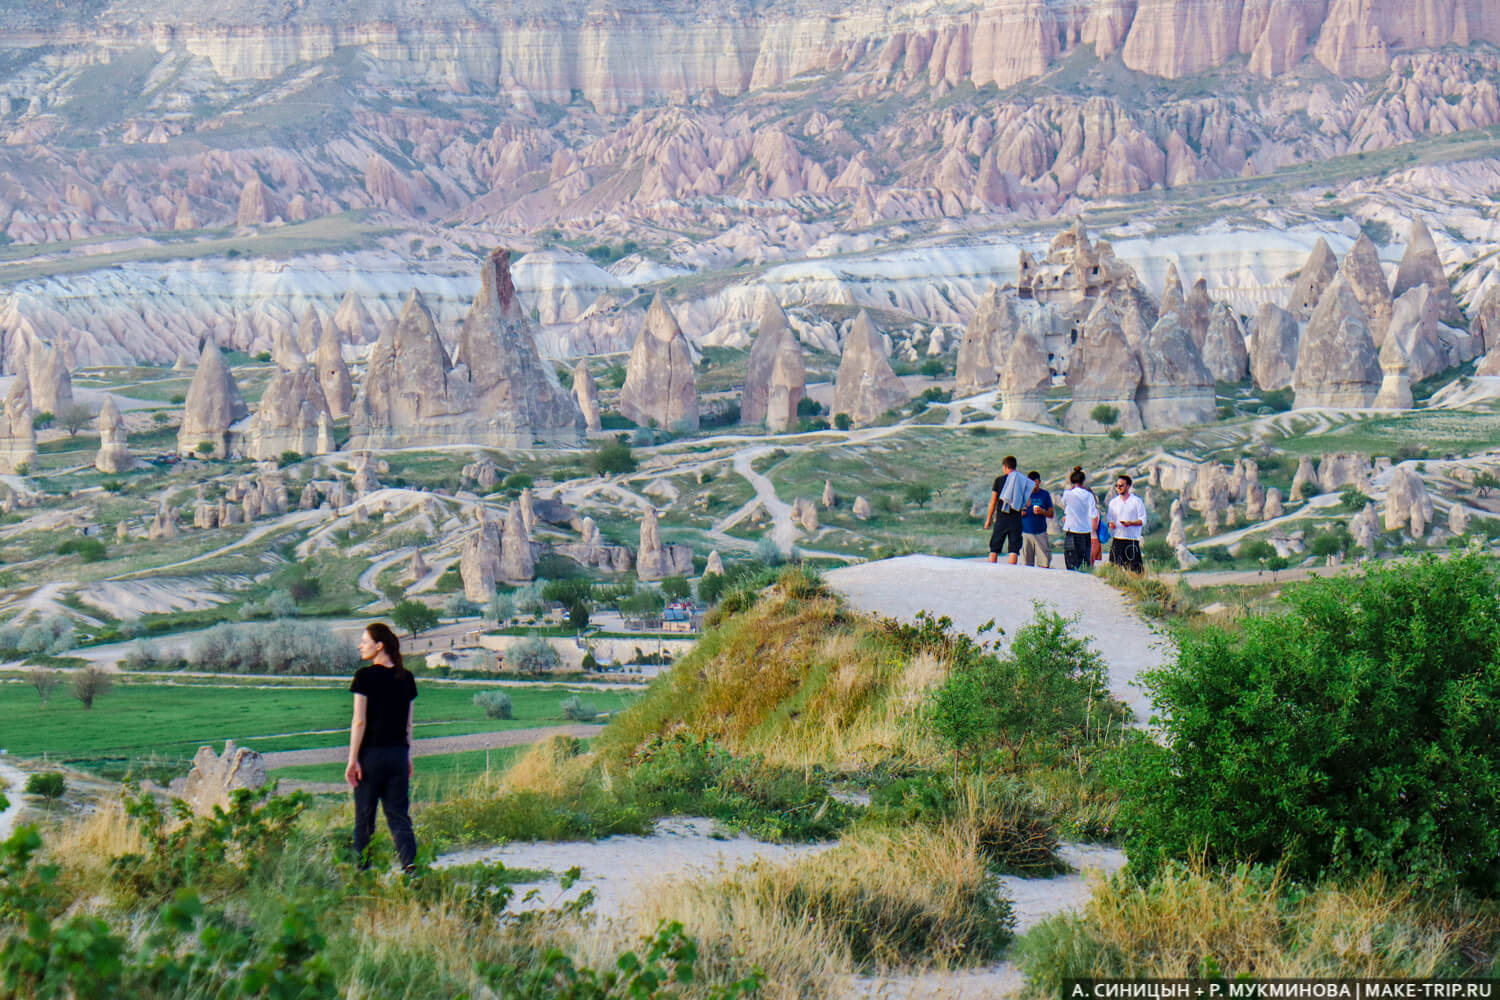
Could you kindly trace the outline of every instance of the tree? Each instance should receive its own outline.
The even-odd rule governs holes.
[[[921,509],[932,500],[933,490],[931,486],[925,483],[913,483],[905,486],[903,493],[906,500]]]
[[[505,652],[505,661],[519,672],[532,674],[555,671],[561,663],[561,656],[552,645],[540,637],[530,636],[511,645]]]
[[[602,477],[629,473],[636,470],[637,464],[628,443],[620,438],[611,438],[600,442],[588,456],[588,465],[594,474]]]
[[[393,605],[397,604],[401,600],[405,593],[406,587],[401,583],[392,581],[381,586],[380,590],[383,596]]]
[[[51,411],[42,411],[34,415],[33,420],[33,424],[34,428],[39,430],[48,428],[53,424],[55,417]]]
[[[1090,412],[1090,419],[1104,427],[1109,428],[1115,425],[1120,415],[1119,409],[1106,403],[1099,403]]]
[[[936,358],[930,358],[922,363],[919,370],[922,375],[929,378],[939,378],[945,373],[945,367],[942,361]]]
[[[482,691],[473,696],[472,703],[483,710],[487,718],[502,720],[513,719],[513,710],[512,701],[508,693],[501,691]]]
[[[37,795],[45,799],[49,805],[64,794],[66,790],[66,780],[63,774],[56,772],[39,772],[29,775],[25,785],[25,791],[29,794]]]
[[[588,602],[583,600],[577,600],[572,603],[569,609],[568,618],[569,627],[576,631],[581,631],[588,627],[590,619],[590,608]]]
[[[1500,785],[1493,780],[1500,763],[1493,725],[1499,711],[1500,599],[1494,566],[1475,554],[1439,560],[1431,557],[1358,575],[1313,579],[1283,593],[1286,613],[1245,618],[1232,630],[1210,627],[1180,634],[1176,663],[1144,675],[1153,696],[1158,731],[1134,742],[1122,767],[1124,816],[1131,867],[1145,870],[1173,858],[1199,858],[1214,866],[1244,858],[1279,866],[1288,879],[1310,882],[1325,875],[1357,877],[1372,872],[1405,885],[1490,892],[1500,875]]]
[[[405,629],[412,638],[436,626],[439,618],[438,613],[423,602],[407,599],[396,604],[391,613],[392,620],[400,628]]]
[[[90,665],[74,672],[72,679],[72,690],[74,695],[86,709],[91,709],[94,701],[98,697],[108,693],[112,687],[112,681],[109,675],[96,667]]]
[[[46,705],[52,692],[61,684],[61,677],[57,671],[44,669],[33,669],[27,674],[28,681],[38,693],[41,704]]]
[[[1475,476],[1471,485],[1478,496],[1482,498],[1487,497],[1490,492],[1500,487],[1500,478],[1489,472],[1482,472]]]
[[[94,414],[87,406],[76,402],[63,406],[58,416],[58,420],[68,432],[70,437],[74,437],[94,419]]]
[[[847,413],[840,412],[834,415],[833,420],[833,424],[835,428],[841,431],[848,431],[852,426],[852,417]]]
[[[686,577],[682,575],[673,575],[662,580],[660,586],[663,597],[670,601],[684,600],[691,595],[691,587]]]
[[[498,593],[487,603],[484,614],[485,618],[496,623],[507,621],[515,615],[515,603],[509,594]]]
[[[716,604],[726,588],[725,575],[716,573],[710,573],[703,576],[699,581],[697,587],[697,599],[704,604],[709,605]]]
[[[531,487],[534,481],[532,477],[526,474],[517,472],[506,476],[501,485],[503,489],[518,493],[522,490]]]

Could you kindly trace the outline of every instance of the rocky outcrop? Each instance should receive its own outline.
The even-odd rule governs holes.
[[[1410,381],[1417,382],[1446,369],[1459,360],[1450,356],[1450,351],[1440,338],[1436,298],[1426,285],[1416,285],[1401,295],[1394,303],[1386,340],[1397,339],[1408,361]]]
[[[1418,217],[1412,223],[1407,246],[1398,267],[1391,293],[1398,298],[1411,289],[1425,285],[1431,292],[1439,321],[1456,326],[1463,325],[1463,315],[1454,296],[1434,241],[1425,223]]]
[[[1129,432],[1141,430],[1143,425],[1136,399],[1142,383],[1142,365],[1135,352],[1129,346],[1112,310],[1102,304],[1095,308],[1084,325],[1070,359],[1066,380],[1072,399],[1064,423],[1068,430],[1080,433],[1103,433],[1113,427]],[[1115,422],[1107,425],[1096,420],[1092,414],[1100,405],[1112,408],[1116,414]],[[1163,316],[1180,315],[1173,311]]]
[[[266,387],[244,434],[242,450],[247,457],[260,461],[273,460],[288,452],[304,456],[327,453],[327,441],[320,441],[320,429],[330,416],[319,378],[320,373],[313,365],[305,363],[294,371],[278,371]]]
[[[1292,314],[1270,303],[1264,303],[1257,312],[1250,340],[1249,365],[1254,384],[1263,391],[1279,390],[1291,386],[1300,346],[1301,328]]]
[[[1393,300],[1374,244],[1366,234],[1361,233],[1340,265],[1340,273],[1348,284],[1365,315],[1374,346],[1378,348],[1383,342],[1393,308]]]
[[[1013,293],[1003,295],[993,283],[981,298],[963,333],[957,353],[955,395],[968,396],[995,387],[1008,354],[1010,343],[1019,327]]]
[[[208,339],[203,346],[196,371],[186,394],[183,417],[178,436],[178,450],[181,455],[220,458],[228,457],[232,452],[230,428],[250,414],[232,373],[215,343]]]
[[[581,359],[575,367],[572,384],[572,394],[581,412],[586,432],[597,432],[601,430],[601,413],[597,385],[589,369],[587,359]]]
[[[1204,348],[1213,312],[1213,303],[1207,292],[1206,279],[1200,277],[1194,282],[1185,299],[1182,314],[1184,324],[1190,336],[1195,349],[1201,354]]]
[[[1397,335],[1388,335],[1380,351],[1378,358],[1382,374],[1382,384],[1372,404],[1376,409],[1410,409],[1414,404],[1411,389],[1410,360]]]
[[[1461,502],[1455,501],[1449,506],[1448,523],[1448,529],[1453,536],[1462,537],[1468,533],[1470,526],[1470,515],[1467,509]]]
[[[304,313],[297,327],[295,346],[300,353],[303,359],[313,359],[317,353],[324,337],[326,326],[322,316],[316,307],[309,307]],[[296,367],[301,361],[285,362],[280,357],[274,358],[285,367]]]
[[[846,413],[857,427],[872,424],[891,409],[901,405],[908,399],[908,392],[891,367],[885,344],[866,312],[862,309],[855,319],[845,340],[835,383],[832,413]]]
[[[159,503],[158,508],[147,530],[147,539],[153,541],[174,539],[179,537],[179,525],[178,512],[163,499]]]
[[[870,503],[866,497],[861,495],[856,497],[852,506],[852,513],[855,518],[862,521],[868,520],[872,515],[872,509]]]
[[[1283,516],[1284,508],[1281,491],[1275,487],[1270,487],[1266,492],[1263,510],[1263,518],[1268,521]]]
[[[494,595],[496,582],[503,578],[501,565],[502,537],[500,526],[486,518],[484,508],[478,509],[478,525],[464,540],[460,555],[459,568],[466,599],[476,603],[488,602]]]
[[[623,416],[642,427],[652,426],[671,431],[694,431],[700,426],[693,351],[664,298],[659,293],[653,299],[636,340],[627,365],[625,382],[621,390],[619,406]]]
[[[1052,375],[1045,347],[1040,338],[1028,326],[1016,331],[1003,358],[1003,366],[1000,379],[1001,419],[1050,424],[1054,422],[1048,410],[1048,395],[1052,386]]]
[[[1312,461],[1310,457],[1304,455],[1300,459],[1290,487],[1290,500],[1295,503],[1322,493],[1323,489]]]
[[[134,461],[127,447],[125,422],[112,394],[106,394],[98,416],[97,423],[100,440],[100,446],[94,460],[94,467],[101,472],[111,474],[127,471],[134,467]]]
[[[27,364],[33,407],[37,413],[50,413],[56,416],[62,414],[64,408],[72,405],[74,400],[70,373],[60,351],[55,347],[45,343],[39,338],[32,337]]]
[[[1141,420],[1146,430],[1193,426],[1212,422],[1216,415],[1213,377],[1200,359],[1195,345],[1179,314],[1174,312],[1165,314],[1153,328],[1140,355],[1142,375],[1136,398]]]
[[[703,574],[706,577],[710,575],[723,575],[724,571],[724,567],[721,556],[717,550],[713,550],[707,558]]]
[[[838,506],[838,497],[832,486],[831,480],[825,480],[824,487],[820,499],[821,506],[826,510],[832,510]]]
[[[1493,281],[1485,286],[1478,303],[1470,329],[1476,353],[1488,353],[1500,346],[1500,281]]]
[[[643,517],[640,532],[640,544],[636,558],[636,569],[639,580],[648,581],[661,580],[674,575],[691,575],[693,570],[691,547],[684,545],[664,545],[661,538],[657,516],[654,509],[648,507]]]
[[[596,524],[592,518],[584,517],[579,524],[581,539],[580,543],[567,543],[553,546],[553,551],[582,565],[617,573],[626,573],[634,570],[635,554],[626,546],[606,544],[601,538]]]
[[[1233,310],[1226,303],[1218,303],[1213,306],[1202,350],[1202,361],[1215,381],[1233,383],[1241,382],[1249,373],[1249,360],[1243,328]]]
[[[314,354],[309,356],[315,360],[318,377],[327,409],[332,419],[342,419],[349,416],[353,399],[353,388],[350,373],[343,357],[341,340],[337,328],[331,323],[324,323]]]
[[[520,504],[512,504],[508,511],[501,540],[499,564],[499,579],[509,583],[529,582],[535,578],[535,564],[528,529]]]
[[[1351,486],[1363,491],[1368,490],[1373,469],[1370,460],[1364,455],[1351,452],[1323,454],[1318,464],[1317,479],[1324,492],[1335,492]]]
[[[1296,406],[1367,407],[1372,403],[1382,379],[1376,350],[1364,312],[1351,286],[1342,273],[1329,284],[1301,339],[1293,383]]]
[[[255,750],[237,747],[233,741],[226,741],[222,755],[215,753],[211,747],[203,746],[197,751],[191,771],[185,778],[173,781],[170,787],[173,794],[187,802],[196,816],[211,816],[217,809],[228,812],[232,805],[232,793],[240,789],[257,790],[266,785],[267,774],[262,755]]]
[[[1413,537],[1422,537],[1434,517],[1434,506],[1420,475],[1410,466],[1403,464],[1393,470],[1384,504],[1384,522],[1386,531],[1405,530]]]
[[[1302,269],[1292,290],[1286,307],[1288,312],[1298,320],[1305,322],[1310,319],[1324,291],[1339,269],[1335,256],[1324,238],[1319,237]]]
[[[368,344],[376,340],[380,332],[379,326],[369,312],[362,298],[351,289],[345,295],[327,325],[332,326],[341,343],[360,345]]]
[[[4,426],[0,430],[0,472],[7,474],[17,474],[28,470],[36,465],[36,433],[34,423],[35,412],[32,405],[29,379],[24,371],[13,378],[4,402]]]
[[[1351,517],[1348,527],[1355,545],[1367,555],[1373,553],[1380,530],[1380,521],[1373,503],[1367,503],[1362,510]]]
[[[771,375],[765,423],[768,430],[777,433],[794,429],[799,423],[798,405],[805,395],[805,368],[801,346],[795,337],[787,336],[776,353]]]
[[[776,425],[771,430],[782,430],[794,422],[796,403],[804,394],[803,361],[800,343],[788,325],[786,315],[773,295],[767,294],[764,298],[758,333],[750,351],[740,409],[741,422],[748,425],[770,424],[769,407],[774,381],[774,371],[783,352],[789,355],[783,364],[784,393],[777,410]],[[786,411],[789,400],[793,419],[789,422]]]

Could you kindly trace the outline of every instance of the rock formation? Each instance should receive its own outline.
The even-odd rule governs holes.
[[[311,364],[305,363],[293,371],[279,370],[268,384],[244,434],[243,452],[254,460],[274,460],[287,451],[305,456],[325,453],[319,451],[319,430],[321,423],[329,414],[319,377],[319,371]]]
[[[333,327],[341,343],[360,345],[371,343],[378,337],[380,330],[359,295],[350,289],[345,295],[338,308],[327,324]]]
[[[61,415],[64,408],[72,404],[74,400],[70,373],[60,351],[55,347],[45,343],[38,337],[33,337],[30,345],[27,366],[34,410],[38,413],[50,413],[56,416]]]
[[[642,427],[652,426],[671,431],[694,431],[700,426],[693,351],[664,298],[659,294],[653,298],[629,358],[625,383],[621,389],[619,407],[622,415]]]
[[[775,356],[768,395],[765,423],[768,430],[775,433],[784,432],[795,428],[799,422],[798,405],[805,395],[805,367],[800,343],[790,333],[783,340]]]
[[[839,502],[830,480],[825,480],[824,486],[820,500],[822,507],[826,510],[831,510],[835,508]]]
[[[1414,287],[1426,286],[1431,292],[1439,320],[1444,323],[1459,326],[1463,324],[1463,316],[1453,293],[1430,231],[1420,217],[1412,221],[1407,247],[1399,264],[1392,289],[1393,296],[1399,297]]]
[[[342,419],[349,416],[353,398],[353,388],[349,370],[344,360],[338,331],[331,322],[322,325],[322,332],[314,354],[309,356],[315,359],[319,381],[329,415],[333,419]]]
[[[1380,367],[1365,313],[1344,274],[1340,273],[1328,286],[1301,339],[1293,383],[1296,407],[1368,407],[1374,399],[1381,381]]]
[[[537,519],[535,506],[536,504],[535,497],[530,487],[524,487],[521,491],[516,504],[519,508],[521,514],[522,522],[527,533],[534,531]]]
[[[1019,326],[1016,316],[1014,295],[1003,295],[993,283],[980,299],[972,316],[965,327],[957,354],[955,396],[969,396],[995,386],[1009,350],[1010,343]]]
[[[1300,345],[1301,333],[1300,326],[1292,314],[1270,303],[1264,303],[1257,312],[1250,340],[1249,363],[1251,374],[1256,386],[1263,391],[1274,391],[1291,386]]]
[[[870,503],[864,496],[861,495],[856,497],[852,506],[852,513],[855,518],[862,521],[867,520],[872,516],[872,509]]]
[[[164,498],[159,503],[158,508],[147,530],[147,539],[152,541],[176,539],[179,535],[178,515],[176,509],[170,506]]]
[[[1348,284],[1365,315],[1368,328],[1376,348],[1382,344],[1392,311],[1393,301],[1375,246],[1368,236],[1361,233],[1341,263],[1340,272]]]
[[[843,345],[840,363],[836,377],[832,413],[846,413],[857,427],[872,424],[891,409],[900,405],[908,399],[908,394],[903,384],[891,368],[885,344],[866,312],[862,309],[854,321]]]
[[[1187,311],[1180,275],[1175,262],[1168,262],[1163,293],[1160,300],[1159,309],[1159,316],[1172,312],[1183,314]]]
[[[1322,493],[1323,489],[1310,457],[1305,455],[1301,457],[1290,488],[1290,500],[1295,503]]]
[[[1291,293],[1286,310],[1298,320],[1305,322],[1310,319],[1327,286],[1332,280],[1338,269],[1337,262],[1325,238],[1319,237],[1300,273]]]
[[[1470,331],[1474,339],[1474,348],[1477,353],[1488,353],[1500,346],[1500,281],[1493,281],[1486,285],[1479,299]]]
[[[575,367],[572,385],[572,394],[581,412],[586,429],[589,433],[601,431],[601,416],[597,385],[589,369],[587,359],[580,359]]]
[[[216,754],[211,747],[203,746],[196,753],[191,771],[185,778],[172,782],[171,791],[188,803],[196,816],[211,816],[216,809],[227,811],[232,807],[232,792],[242,789],[257,790],[266,785],[267,775],[262,755],[255,750],[237,747],[233,741],[226,741],[222,755]]]
[[[655,509],[648,507],[643,517],[640,532],[640,544],[636,558],[636,569],[639,579],[646,581],[660,580],[675,575],[690,575],[693,570],[691,548],[685,545],[664,545],[661,539],[658,521]]]
[[[1249,373],[1249,360],[1243,329],[1233,310],[1226,303],[1218,303],[1213,306],[1202,350],[1202,361],[1215,381],[1233,383],[1241,382]]]
[[[1455,501],[1449,506],[1448,521],[1449,531],[1455,536],[1461,537],[1467,534],[1470,526],[1470,516],[1466,507],[1460,501]]]
[[[1174,547],[1185,544],[1186,539],[1185,528],[1185,513],[1183,499],[1179,497],[1171,503],[1169,515],[1170,522],[1166,538],[1166,543]]]
[[[112,474],[127,471],[135,465],[126,443],[126,429],[123,417],[112,395],[106,394],[98,416],[97,423],[100,440],[100,446],[93,463],[98,471]]]
[[[1141,383],[1136,398],[1142,424],[1148,429],[1186,427],[1212,422],[1216,415],[1213,377],[1201,360],[1190,333],[1178,313],[1165,313],[1153,328],[1141,353]]]
[[[1195,349],[1199,352],[1203,351],[1212,317],[1213,304],[1207,293],[1206,279],[1200,277],[1194,283],[1185,298],[1183,312],[1183,321]]]
[[[1386,530],[1408,530],[1413,537],[1422,537],[1434,517],[1434,507],[1420,475],[1404,463],[1393,470],[1384,504],[1384,522]]]
[[[320,502],[320,496],[316,485],[309,481],[303,488],[299,496],[298,509],[302,511],[309,511],[317,509]]]
[[[703,575],[705,576],[714,575],[723,575],[724,571],[724,567],[721,556],[717,550],[713,550],[707,558]]]
[[[1102,433],[1113,427],[1129,432],[1141,430],[1143,426],[1136,400],[1142,381],[1142,366],[1136,354],[1129,346],[1112,310],[1102,304],[1092,312],[1085,324],[1070,360],[1066,381],[1073,398],[1064,423],[1068,430],[1080,433]],[[1091,414],[1100,405],[1112,407],[1118,414],[1112,426],[1099,423]]]
[[[1279,489],[1271,486],[1266,492],[1263,513],[1264,520],[1271,520],[1283,516],[1284,510],[1282,495]]]
[[[414,586],[429,574],[430,569],[422,555],[420,549],[413,551],[409,560],[405,577],[408,586]],[[466,600],[467,598],[467,586],[466,588]]]
[[[1052,375],[1045,346],[1029,325],[1015,332],[1004,355],[1000,379],[1001,419],[1051,424],[1053,420],[1048,410],[1048,394],[1052,386]]]
[[[1379,362],[1382,373],[1382,384],[1372,404],[1377,409],[1410,409],[1414,404],[1411,389],[1410,360],[1401,342],[1402,338],[1393,330],[1387,337],[1379,353]]]
[[[576,444],[583,419],[571,396],[562,388],[551,365],[542,362],[510,277],[508,251],[491,252],[481,269],[481,287],[460,328],[457,347],[451,363],[419,293],[410,295],[396,324],[386,329],[377,341],[350,416],[351,449],[461,443],[503,448],[528,448],[536,444]]]
[[[178,433],[178,450],[180,455],[220,458],[228,457],[232,452],[230,430],[234,424],[248,416],[249,412],[232,373],[213,340],[205,340],[196,371],[186,394],[183,419]]]
[[[508,511],[502,536],[499,561],[499,579],[509,583],[529,582],[535,578],[535,564],[527,526],[519,503],[511,505]]]
[[[1411,381],[1418,382],[1468,358],[1457,357],[1440,336],[1437,301],[1430,288],[1419,283],[1402,294],[1395,301],[1387,331],[1387,339],[1394,337],[1400,340],[1403,353],[1407,356]]]
[[[799,497],[793,503],[791,517],[809,534],[816,533],[819,529],[819,520],[816,507],[811,501]]]
[[[310,306],[304,313],[297,329],[295,345],[304,359],[311,359],[315,357],[324,338],[326,328],[323,318],[315,306]],[[278,356],[277,363],[282,363]]]
[[[1372,465],[1366,456],[1356,453],[1335,453],[1322,455],[1317,472],[1317,479],[1324,492],[1337,492],[1348,486],[1352,486],[1363,491],[1369,489],[1369,481],[1373,471]]]
[[[1356,546],[1367,554],[1372,553],[1380,530],[1380,523],[1373,503],[1367,503],[1363,509],[1351,517],[1348,527]]]
[[[483,507],[478,509],[479,520],[475,529],[465,538],[461,551],[459,566],[466,599],[476,603],[486,603],[494,595],[496,582],[502,578],[501,558],[502,538],[500,526],[487,519]]]
[[[28,375],[23,371],[13,378],[5,399],[4,408],[4,426],[0,435],[0,473],[16,474],[34,467],[36,463],[36,433],[34,423],[35,412],[32,405]]]
[[[805,393],[803,356],[800,343],[788,325],[786,316],[776,298],[768,293],[764,298],[759,330],[748,357],[746,377],[740,409],[741,422],[748,425],[759,425],[764,422],[773,431],[783,430],[795,423],[797,403]],[[781,374],[782,390],[773,419],[770,402],[776,382],[775,369],[779,363],[783,368]]]

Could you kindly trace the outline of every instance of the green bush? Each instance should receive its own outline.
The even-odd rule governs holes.
[[[413,637],[436,626],[439,620],[438,612],[421,601],[407,599],[396,604],[391,613],[392,621],[400,628],[405,630]]]
[[[1160,743],[1143,737],[1132,745],[1123,764],[1125,815],[1131,827],[1130,862],[1147,869],[1167,859],[1203,856],[1211,863],[1245,859],[1281,864],[1292,877],[1313,878],[1328,873],[1380,872],[1401,883],[1491,891],[1500,873],[1500,748],[1492,734],[1500,710],[1500,608],[1494,568],[1481,557],[1467,556],[1440,562],[1430,557],[1402,567],[1309,582],[1286,591],[1287,614],[1247,619],[1236,633],[1212,627],[1182,635],[1176,664],[1148,674],[1161,726]]]
[[[565,719],[576,722],[590,722],[596,717],[597,712],[582,702],[580,696],[575,695],[562,699],[560,706],[560,712]]]
[[[588,457],[588,466],[596,476],[611,476],[635,471],[637,464],[629,445],[624,441],[614,438],[601,441]]]
[[[50,802],[62,797],[66,789],[66,781],[63,774],[56,772],[38,772],[28,776],[25,786],[26,793],[40,796]]]
[[[94,537],[74,537],[65,540],[57,545],[54,551],[59,555],[77,554],[83,562],[92,563],[104,560],[107,555],[107,550],[103,541]]]
[[[502,691],[482,691],[473,696],[472,703],[483,710],[488,719],[508,720],[513,718],[513,710],[512,701],[509,695]]]
[[[529,636],[509,646],[504,655],[504,661],[518,671],[524,673],[543,673],[557,670],[561,664],[561,656],[552,645],[538,636]]]

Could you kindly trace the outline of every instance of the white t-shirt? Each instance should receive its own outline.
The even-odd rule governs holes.
[[[1112,537],[1135,540],[1141,539],[1146,517],[1146,508],[1140,497],[1132,492],[1126,496],[1116,495],[1108,503],[1108,520],[1111,526]],[[1141,525],[1123,526],[1121,521],[1141,521]]]
[[[1093,522],[1098,513],[1097,501],[1091,491],[1081,486],[1072,486],[1063,494],[1064,531],[1073,533],[1086,534],[1094,531]]]

